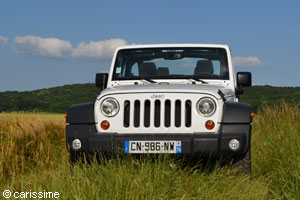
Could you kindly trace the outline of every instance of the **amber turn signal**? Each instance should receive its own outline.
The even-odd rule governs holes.
[[[208,130],[212,130],[215,126],[215,124],[212,120],[208,120],[207,122],[206,120],[205,126]]]
[[[101,127],[103,130],[107,130],[110,126],[110,123],[109,122],[105,120],[106,121],[102,121],[101,123]]]
[[[254,117],[254,113],[252,111],[250,115],[251,117],[252,119]]]
[[[67,113],[66,111],[64,115],[65,119],[67,119]]]

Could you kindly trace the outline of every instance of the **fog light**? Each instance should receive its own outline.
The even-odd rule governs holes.
[[[107,130],[110,126],[110,123],[107,121],[102,121],[101,123],[101,127],[103,130]]]
[[[231,139],[228,144],[229,148],[234,151],[237,151],[238,150],[240,146],[240,142],[236,139]]]
[[[74,139],[72,142],[72,146],[73,150],[79,150],[81,147],[81,141],[78,139]]]

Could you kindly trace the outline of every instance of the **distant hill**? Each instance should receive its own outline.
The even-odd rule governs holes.
[[[275,87],[267,85],[263,86],[254,86],[247,88],[245,88],[244,93],[241,97],[239,101],[244,102],[251,104],[253,109],[256,111],[262,107],[268,105],[273,105],[278,104],[284,101],[288,103],[300,103],[300,87]]]
[[[18,92],[16,91],[0,92],[0,111],[28,111],[49,112],[64,113],[70,105],[86,102],[94,101],[100,90],[93,84],[89,83],[87,84],[76,84],[37,90],[32,91]],[[290,102],[300,102],[300,87],[283,87],[261,86],[254,86],[246,89],[240,100],[242,102],[250,103],[254,110],[258,110],[261,106],[278,104],[283,101]]]
[[[96,88],[94,84],[89,83],[87,84],[77,84],[60,86],[47,89],[43,89],[31,91],[19,92],[15,91],[1,92],[0,95],[0,111],[30,111],[49,112],[64,113],[69,106],[80,103],[93,101],[96,97],[100,90],[99,88]]]

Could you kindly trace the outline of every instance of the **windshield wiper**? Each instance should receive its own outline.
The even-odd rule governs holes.
[[[208,84],[208,82],[204,81],[201,79],[197,78],[193,76],[183,75],[175,75],[176,78],[189,79],[195,80],[195,81],[203,83]]]
[[[145,77],[133,76],[129,76],[131,77],[123,77],[119,79],[122,80],[142,80],[146,81],[150,83],[157,83],[157,82],[149,78]]]
[[[190,79],[196,80],[194,81],[201,82],[207,84],[209,83],[198,78],[193,77]]]
[[[141,77],[140,76],[140,80],[145,80],[151,83],[157,83],[157,82],[149,78]]]

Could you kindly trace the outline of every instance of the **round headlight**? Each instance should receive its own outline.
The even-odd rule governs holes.
[[[115,116],[119,111],[119,104],[117,100],[113,98],[108,98],[104,100],[103,100],[100,107],[102,112],[105,116],[110,117]]]
[[[210,116],[215,113],[216,107],[215,101],[208,97],[206,97],[201,99],[200,99],[197,104],[197,109],[200,114],[204,116]]]

